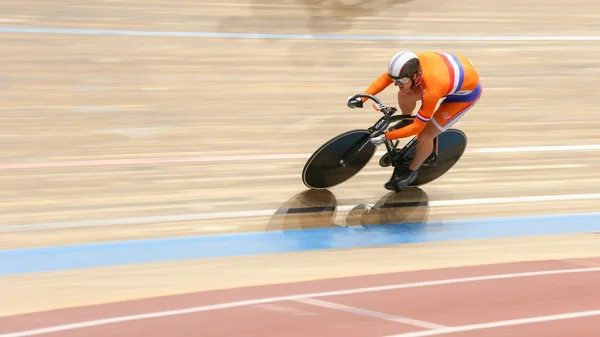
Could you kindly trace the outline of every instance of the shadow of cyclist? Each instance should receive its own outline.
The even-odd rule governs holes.
[[[361,226],[365,228],[372,226],[380,227],[385,226],[391,230],[398,231],[413,231],[422,229],[427,223],[429,213],[428,196],[421,188],[407,188],[401,193],[390,192],[383,197],[376,203],[373,206],[364,204],[358,205],[348,213],[346,220],[347,226]]]
[[[294,196],[281,206],[271,218],[265,231],[281,231],[282,235],[291,238],[301,240],[311,238],[313,244],[317,244],[324,248],[332,248],[347,245],[352,241],[359,243],[369,244],[384,243],[391,239],[397,242],[407,242],[415,239],[414,234],[419,232],[426,226],[429,212],[427,194],[419,188],[409,188],[400,193],[388,193],[373,205],[361,204],[354,207],[347,212],[341,212],[335,196],[330,190],[307,190]],[[336,218],[338,211],[341,215],[348,214],[344,217]]]

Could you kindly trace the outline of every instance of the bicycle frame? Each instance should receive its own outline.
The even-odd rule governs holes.
[[[368,138],[360,142],[341,157],[339,165],[344,166],[350,163],[361,150],[370,142],[370,138],[375,137],[383,133],[388,127],[391,121],[391,118],[397,110],[395,107],[386,107],[379,99],[372,95],[366,94],[357,94],[351,99],[366,98],[373,100],[376,104],[374,106],[375,110],[382,112],[383,116],[372,126],[367,129],[372,133]],[[400,155],[400,160],[402,160],[402,165],[408,165],[413,160],[406,157],[408,153],[416,147],[418,137],[415,137],[410,141],[399,151]],[[394,158],[394,154],[396,154],[395,147],[391,140],[386,140],[385,143],[386,149],[392,165],[395,166]],[[438,139],[437,136],[434,140],[434,149],[433,156],[431,156],[422,164],[424,165],[432,163],[436,161],[438,157]],[[407,115],[406,117],[402,116],[397,116],[401,119],[414,119],[414,116]]]

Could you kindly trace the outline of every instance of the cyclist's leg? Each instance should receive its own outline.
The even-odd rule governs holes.
[[[445,98],[440,105],[431,118],[430,123],[434,124],[440,132],[444,132],[452,126],[466,114],[477,103],[481,96],[482,90],[480,83],[474,91],[466,95],[451,95]]]
[[[415,158],[409,167],[412,170],[417,170],[426,159],[430,157],[433,151],[433,139],[443,132],[447,130],[462,118],[480,99],[482,91],[480,83],[471,93],[464,95],[451,95],[446,97],[434,113],[425,129],[418,136],[419,140],[423,140],[425,142],[419,142],[417,145]]]
[[[474,91],[466,95],[453,95],[445,98],[433,115],[423,131],[417,135],[418,141],[415,156],[408,169],[402,172],[403,168],[399,167],[395,168],[393,175],[389,182],[385,184],[385,188],[398,191],[412,183],[417,177],[419,168],[422,164],[431,154],[433,150],[433,140],[436,136],[445,131],[457,122],[468,111],[478,102],[482,91],[480,84]]]

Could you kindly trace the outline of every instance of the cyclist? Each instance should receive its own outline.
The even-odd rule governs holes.
[[[394,55],[389,61],[387,71],[379,76],[366,90],[365,94],[376,95],[393,83],[399,87],[398,96],[398,103],[403,115],[412,115],[418,100],[422,102],[414,120],[410,125],[389,131],[370,140],[377,146],[388,140],[417,136],[418,140],[415,157],[407,169],[396,167],[390,180],[384,185],[386,189],[398,192],[415,181],[418,176],[418,170],[422,164],[433,152],[433,139],[440,133],[448,129],[476,104],[482,94],[482,88],[479,74],[471,61],[463,55],[429,51],[420,53],[401,51]],[[347,104],[350,108],[361,107],[366,98],[353,100],[349,97]],[[436,105],[443,100],[437,110]]]

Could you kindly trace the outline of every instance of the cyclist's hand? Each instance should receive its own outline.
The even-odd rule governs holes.
[[[356,107],[362,108],[363,106],[363,102],[361,98],[360,97],[355,99],[353,99],[353,96],[349,96],[347,100],[347,106],[352,109]]]
[[[376,146],[383,144],[386,140],[386,136],[385,133],[382,133],[381,135],[370,138],[371,143],[372,143]]]

